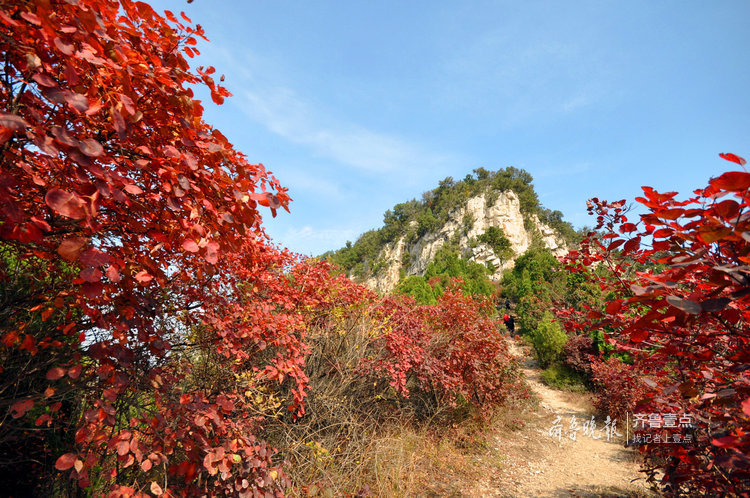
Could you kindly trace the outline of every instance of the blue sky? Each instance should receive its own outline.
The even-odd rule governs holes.
[[[530,171],[543,206],[561,211],[574,226],[592,225],[584,204],[593,195],[607,200],[634,199],[642,185],[686,194],[733,165],[718,158],[719,152],[732,152],[750,159],[750,3],[746,1],[475,1],[258,1],[160,0],[149,2],[158,10],[182,11],[204,27],[210,42],[201,44],[196,64],[214,65],[234,96],[218,107],[205,97],[206,120],[220,130],[253,162],[261,162],[291,191],[291,213],[263,217],[268,231],[276,242],[300,253],[316,255],[337,248],[367,230],[381,226],[383,213],[397,203],[419,197],[448,175],[460,179],[477,167],[492,169],[514,166]]]

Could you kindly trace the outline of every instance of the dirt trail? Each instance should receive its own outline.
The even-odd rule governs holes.
[[[524,373],[530,386],[540,399],[539,408],[528,415],[523,429],[504,433],[496,439],[499,453],[503,455],[500,474],[481,484],[471,495],[480,496],[524,497],[529,496],[559,497],[626,496],[651,496],[639,467],[637,451],[624,447],[625,433],[624,422],[618,420],[616,427],[621,436],[613,436],[609,442],[604,428],[605,420],[600,415],[595,418],[596,430],[584,435],[584,422],[590,421],[594,411],[586,395],[558,391],[545,386],[541,379],[541,370],[517,344],[512,343],[511,351],[521,359]],[[548,433],[560,416],[561,436],[559,440]],[[574,415],[579,428],[574,441],[568,436]]]

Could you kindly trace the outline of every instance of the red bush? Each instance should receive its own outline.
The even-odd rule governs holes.
[[[597,390],[594,402],[596,408],[601,412],[619,420],[623,424],[629,414],[634,413],[637,406],[645,400],[647,392],[646,386],[643,382],[639,371],[631,365],[626,364],[620,359],[613,356],[604,361],[596,359],[589,364],[593,382]]]
[[[416,306],[411,297],[393,296],[386,298],[378,308],[378,312],[387,330],[380,339],[387,354],[373,363],[372,367],[387,374],[393,387],[406,398],[409,394],[408,381],[413,379],[420,390],[444,396],[454,403],[461,398],[485,411],[503,402],[511,395],[523,396],[525,391],[520,380],[516,363],[508,351],[507,346],[490,315],[493,304],[483,296],[465,296],[455,285],[443,294],[435,306]]]
[[[592,369],[591,364],[596,355],[596,351],[593,340],[589,335],[570,335],[564,347],[563,351],[564,361],[567,366],[587,376],[591,376]]]
[[[750,488],[750,373],[746,365],[750,364],[750,228],[750,172],[730,171],[710,180],[709,185],[685,200],[676,200],[676,192],[662,193],[643,186],[644,196],[636,199],[649,210],[635,223],[627,221],[625,201],[609,203],[592,198],[588,209],[597,215],[597,232],[592,232],[567,259],[567,270],[578,273],[610,295],[609,302],[601,309],[591,307],[585,311],[561,308],[558,315],[573,329],[584,331],[599,330],[616,350],[628,354],[635,364],[631,374],[620,368],[593,367],[620,409],[630,406],[633,397],[617,394],[621,383],[616,376],[638,375],[649,388],[641,408],[644,413],[688,413],[694,421],[692,442],[684,444],[647,444],[640,447],[652,477],[661,471],[664,490],[677,493],[686,491],[714,495],[743,493]],[[722,158],[744,167],[745,160],[733,154],[721,154]],[[638,394],[638,388],[626,387],[626,392]]]

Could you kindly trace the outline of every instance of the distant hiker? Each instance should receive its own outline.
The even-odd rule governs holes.
[[[510,302],[509,298],[506,298],[505,303],[504,302],[505,309],[509,310],[510,308]]]
[[[514,330],[515,326],[514,319],[513,317],[506,313],[505,315],[504,313],[503,320],[505,325],[511,336],[511,337],[514,336]]]

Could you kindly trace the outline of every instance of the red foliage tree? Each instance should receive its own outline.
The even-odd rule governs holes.
[[[0,427],[0,444],[13,448],[25,427],[69,427],[71,435],[66,453],[47,455],[58,470],[71,474],[83,488],[96,484],[115,494],[180,492],[246,494],[258,489],[280,493],[284,477],[271,459],[273,451],[252,435],[260,422],[239,382],[210,389],[187,381],[191,362],[178,363],[195,344],[197,329],[238,375],[249,372],[257,382],[294,383],[290,410],[300,414],[305,390],[303,324],[298,312],[318,299],[309,290],[323,273],[265,244],[259,208],[286,209],[290,197],[262,165],[249,163],[221,134],[202,120],[203,105],[194,98],[193,85],[205,85],[218,105],[230,94],[213,80],[214,67],[190,69],[187,59],[197,54],[197,39],[206,39],[200,26],[166,11],[166,20],[145,3],[128,0],[23,0],[0,2],[0,45],[4,59],[0,89],[0,242],[2,251],[3,321],[0,327],[0,354],[2,358],[2,403],[8,423]],[[22,274],[33,283],[18,291],[18,277]],[[22,378],[38,379],[19,388]]]
[[[375,359],[369,367],[387,374],[391,386],[407,398],[410,394],[409,381],[416,388],[437,398],[438,403],[443,401],[454,406],[460,398],[486,414],[512,396],[522,398],[530,396],[519,375],[516,360],[509,354],[507,343],[497,329],[497,323],[490,318],[493,307],[492,302],[483,295],[464,295],[460,287],[464,283],[457,278],[439,299],[436,305],[416,305],[413,297],[396,295],[385,298],[375,310],[387,331],[375,341],[381,343],[386,356]]]
[[[730,171],[710,180],[708,187],[696,190],[693,197],[679,202],[676,192],[660,193],[649,187],[643,187],[645,196],[635,199],[649,210],[634,224],[625,216],[625,202],[607,203],[593,198],[588,208],[597,214],[597,228],[567,260],[567,268],[596,282],[611,298],[603,309],[559,308],[558,315],[570,329],[603,331],[619,353],[627,353],[644,384],[636,410],[646,413],[690,413],[695,425],[692,444],[647,444],[642,446],[651,476],[655,478],[657,469],[663,471],[662,487],[670,492],[743,493],[750,487],[750,357],[750,172]],[[721,154],[722,158],[744,166],[745,160],[733,154]],[[591,270],[607,268],[608,272]]]

